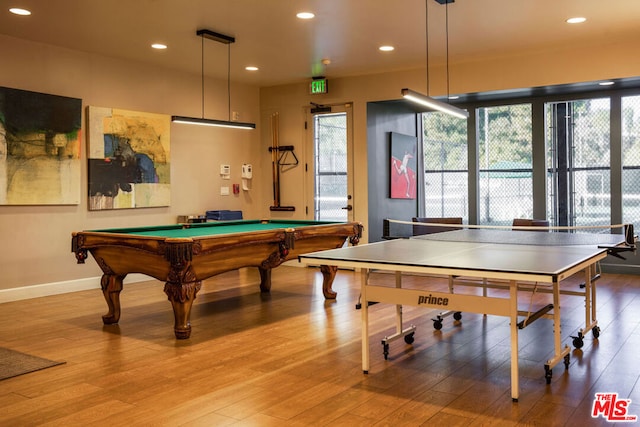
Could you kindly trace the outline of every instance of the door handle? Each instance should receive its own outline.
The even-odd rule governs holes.
[[[342,209],[350,211],[353,209],[353,206],[349,204],[349,205],[346,206],[341,208]]]

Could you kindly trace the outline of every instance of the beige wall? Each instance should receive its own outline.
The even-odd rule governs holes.
[[[60,282],[63,290],[66,282],[91,277],[97,288],[101,272],[92,258],[84,265],[77,265],[70,249],[71,233],[75,230],[171,223],[175,223],[178,215],[200,213],[210,209],[226,209],[243,210],[246,217],[261,217],[260,207],[266,203],[263,199],[264,191],[254,184],[253,189],[238,196],[220,196],[220,186],[240,183],[241,163],[252,163],[258,169],[264,156],[260,149],[260,132],[171,124],[171,207],[89,212],[87,208],[87,173],[86,150],[83,145],[82,154],[81,201],[78,206],[0,206],[0,290]],[[112,107],[128,110],[201,117],[201,76],[187,75],[171,70],[156,69],[144,64],[123,61],[0,36],[0,86],[15,88],[83,99],[83,125],[87,106]],[[250,86],[232,85],[232,110],[240,112],[242,121],[259,122],[259,88]],[[206,81],[205,117],[227,119],[226,81]],[[219,173],[219,164],[231,164],[231,181],[221,181]],[[83,129],[82,142],[87,140]]]
[[[232,88],[232,110],[240,111],[242,120],[256,122],[259,128],[254,132],[171,125],[172,197],[171,207],[138,210],[87,212],[86,162],[83,158],[82,200],[79,206],[0,206],[0,302],[3,301],[2,290],[31,287],[34,295],[47,294],[46,290],[36,290],[51,284],[60,291],[73,290],[75,281],[87,279],[96,287],[100,272],[92,258],[83,266],[76,265],[70,250],[70,235],[73,230],[170,223],[180,214],[199,213],[209,209],[242,209],[246,217],[304,218],[304,164],[282,175],[282,204],[296,206],[294,213],[269,212],[272,201],[271,159],[268,149],[271,143],[270,117],[276,111],[280,118],[280,145],[295,145],[301,161],[306,153],[303,109],[313,102],[324,104],[353,102],[355,167],[354,211],[356,219],[367,225],[367,147],[366,102],[399,98],[400,89],[406,86],[426,93],[426,70],[414,70],[378,75],[357,76],[330,80],[329,95],[309,96],[307,83],[265,88],[241,86]],[[84,106],[91,105],[168,114],[200,116],[200,77],[58,48],[0,36],[0,85],[9,87],[80,98]],[[450,64],[451,93],[479,92],[626,77],[640,76],[640,44],[626,40],[604,40],[602,44],[580,49],[572,46],[554,47],[544,51],[522,53],[519,57],[476,58],[468,63]],[[232,183],[240,182],[240,164],[250,162],[254,167],[252,190],[239,196],[219,196],[219,163],[232,164]],[[226,93],[224,81],[207,82],[205,116],[213,118],[226,118],[226,99],[216,98],[213,94]],[[433,67],[430,71],[431,96],[446,94],[444,69]]]

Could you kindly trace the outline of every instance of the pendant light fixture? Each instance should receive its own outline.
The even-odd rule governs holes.
[[[450,104],[437,100],[429,96],[429,61],[428,20],[428,0],[425,0],[425,24],[426,46],[426,64],[427,86],[427,95],[422,94],[407,88],[401,89],[401,95],[406,99],[412,102],[459,118],[465,119],[469,117],[468,111],[454,106]],[[449,95],[449,65],[448,42],[448,5],[456,0],[434,0],[440,4],[445,4],[446,10],[446,71],[447,95]]]
[[[231,120],[230,91],[230,45],[235,42],[235,38],[230,36],[219,33],[206,29],[201,29],[196,31],[196,35],[201,37],[201,70],[202,102],[202,117],[198,118],[179,116],[172,116],[172,122],[177,123],[198,125],[245,129],[255,129],[256,125],[252,123],[233,121]],[[228,90],[228,111],[229,115],[228,120],[205,119],[204,114],[204,38],[228,45],[227,92]]]

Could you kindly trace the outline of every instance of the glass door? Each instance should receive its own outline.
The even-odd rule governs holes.
[[[307,131],[312,142],[311,159],[307,163],[307,176],[311,178],[308,186],[310,190],[307,205],[307,216],[320,221],[353,221],[353,200],[352,157],[351,104],[342,104],[337,106],[332,104],[329,111],[328,107],[308,109]]]

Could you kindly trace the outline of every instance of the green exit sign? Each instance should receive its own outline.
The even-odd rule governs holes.
[[[322,78],[320,79],[313,79],[310,85],[310,93],[313,94],[323,94],[328,93],[327,79],[326,78]]]

